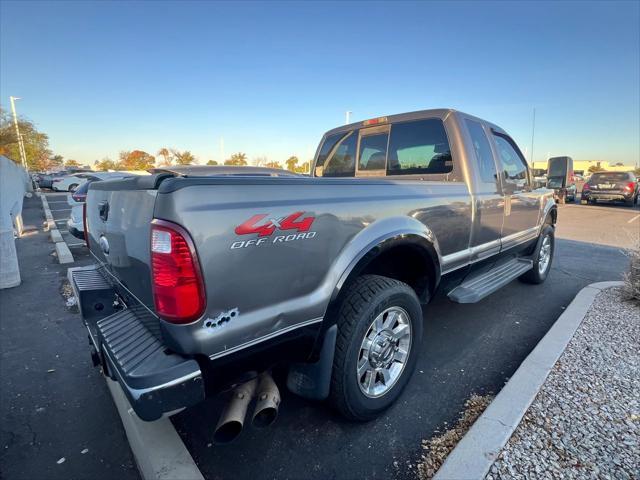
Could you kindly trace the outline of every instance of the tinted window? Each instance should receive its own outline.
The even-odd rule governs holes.
[[[323,168],[327,158],[338,141],[346,135],[343,133],[339,133],[327,137],[322,145],[316,162],[315,171],[316,176],[322,176],[323,172]]]
[[[527,182],[527,167],[525,162],[511,143],[511,142],[501,135],[494,135],[496,143],[498,154],[506,180],[510,183],[515,184],[520,187],[525,185]]]
[[[388,140],[388,132],[381,133],[362,136],[360,143],[359,165],[358,169],[362,171],[384,170],[386,166],[386,156]]]
[[[472,120],[466,119],[466,124],[469,131],[474,148],[477,160],[481,178],[483,182],[492,183],[496,183],[496,170],[492,152],[490,146],[489,142],[482,126],[480,123]]]
[[[443,123],[438,119],[428,119],[423,120],[393,124],[391,130],[391,137],[389,149],[388,175],[414,174],[442,174],[451,172],[453,167],[450,149]]]
[[[622,173],[609,172],[604,173],[594,173],[591,178],[589,183],[594,183],[608,181],[618,182],[622,181],[629,180],[629,174],[621,172]]]
[[[89,181],[88,181],[84,183],[79,187],[75,190],[74,194],[87,194],[89,187],[92,182],[90,179]]]
[[[327,177],[351,177],[355,176],[355,159],[357,144],[357,132],[351,132],[343,137],[339,144],[334,148],[325,164],[322,176]]]

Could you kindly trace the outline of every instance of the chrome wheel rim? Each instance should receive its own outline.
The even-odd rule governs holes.
[[[403,308],[395,306],[385,310],[376,317],[367,330],[360,347],[356,369],[358,384],[362,393],[369,398],[375,398],[385,395],[398,381],[407,363],[411,346],[411,325],[409,315]]]
[[[551,241],[548,235],[544,237],[540,250],[539,254],[538,265],[539,273],[542,274],[546,271],[549,265],[551,258]]]

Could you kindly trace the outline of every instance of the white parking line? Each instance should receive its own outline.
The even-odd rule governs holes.
[[[627,221],[627,223],[631,223],[639,218],[640,218],[640,214],[635,216],[634,217]]]
[[[49,210],[53,212],[62,211],[70,211],[71,209],[71,207],[64,209],[51,209]]]

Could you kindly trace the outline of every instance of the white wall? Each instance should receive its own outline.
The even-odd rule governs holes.
[[[22,232],[22,207],[25,193],[32,190],[31,180],[27,172],[21,167],[6,157],[0,155],[0,289],[20,285],[20,277],[14,237],[14,227],[19,236]]]

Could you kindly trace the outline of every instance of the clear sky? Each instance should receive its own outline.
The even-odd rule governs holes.
[[[224,156],[243,150],[251,159],[263,155],[280,162],[295,154],[303,160],[311,158],[323,132],[344,122],[345,111],[351,109],[353,121],[382,115],[438,107],[453,107],[495,122],[511,133],[530,159],[532,112],[536,107],[535,161],[556,155],[634,164],[640,159],[640,2],[436,2],[275,3],[141,2],[1,2],[0,6],[0,85],[2,106],[8,107],[8,96],[21,96],[17,109],[47,133],[55,153],[87,163],[106,156],[116,159],[120,150],[141,149],[154,154],[163,146],[191,150],[202,164],[209,159],[221,160],[220,138],[224,137]]]

